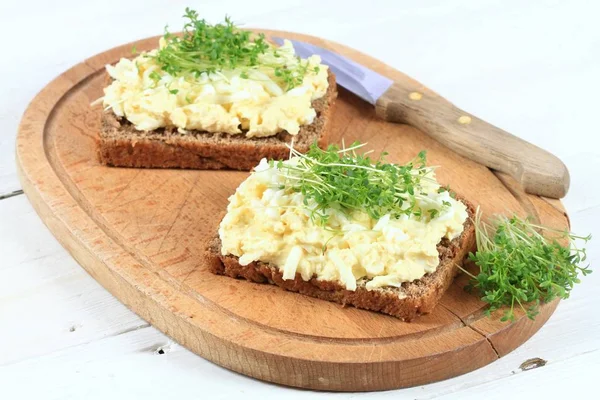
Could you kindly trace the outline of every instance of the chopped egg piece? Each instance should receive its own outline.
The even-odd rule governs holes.
[[[326,227],[316,223],[310,217],[311,200],[306,206],[302,195],[285,187],[285,179],[277,168],[263,159],[255,169],[230,198],[226,214],[219,227],[219,234],[222,244],[222,254],[238,256],[242,265],[256,260],[272,264],[281,270],[284,279],[294,279],[299,273],[303,280],[316,279],[338,282],[348,290],[356,290],[359,281],[366,281],[365,287],[369,290],[385,287],[398,287],[404,282],[411,282],[435,271],[439,263],[438,243],[444,238],[453,239],[461,235],[467,215],[466,205],[451,197],[448,191],[440,191],[432,173],[421,188],[421,195],[416,197],[417,205],[425,210],[435,208],[440,211],[434,217],[426,216],[403,215],[399,218],[393,218],[388,214],[376,220],[364,212],[356,211],[349,215],[330,208]],[[298,159],[293,158],[283,162],[294,164]]]
[[[301,61],[296,57],[292,42],[286,41],[278,50],[278,59],[272,59],[272,55],[264,54],[264,63],[277,63],[282,67],[295,65],[299,62],[307,63],[306,71],[301,84],[287,91],[278,84],[273,68],[258,67],[249,71],[233,70],[224,70],[209,74],[203,73],[198,76],[172,76],[162,70],[155,59],[157,50],[142,54],[131,60],[123,58],[115,66],[107,65],[106,69],[113,81],[104,91],[103,104],[105,108],[110,109],[119,117],[126,118],[140,131],[149,131],[164,127],[179,128],[180,132],[190,130],[243,134],[247,137],[267,137],[285,131],[293,135],[298,134],[301,126],[311,124],[317,116],[311,102],[326,95],[328,87],[328,67],[321,64],[320,56],[313,56]]]

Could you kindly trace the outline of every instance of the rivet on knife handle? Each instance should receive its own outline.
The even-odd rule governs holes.
[[[455,152],[495,170],[507,173],[519,181],[527,193],[556,198],[563,198],[568,191],[570,180],[567,168],[557,157],[546,151],[461,110],[440,96],[429,92],[424,93],[401,82],[395,82],[384,94],[380,96],[376,103],[377,115],[388,121],[409,124],[424,132]]]

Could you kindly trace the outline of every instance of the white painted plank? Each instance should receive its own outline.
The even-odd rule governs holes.
[[[564,160],[569,169],[571,178],[571,186],[568,194],[562,201],[569,214],[573,214],[580,211],[596,208],[600,205],[600,189],[598,189],[598,173],[600,170],[600,145],[593,144],[585,145],[581,152],[565,158]],[[598,229],[593,226],[592,229]],[[596,237],[600,240],[600,236]]]
[[[258,384],[252,379],[232,373],[198,357],[175,344],[168,345],[168,340],[151,328],[137,331],[74,347],[49,355],[0,368],[0,383],[3,393],[19,393],[21,398],[72,399],[142,398],[147,399],[182,398],[199,398],[222,399],[243,397],[255,398],[276,395],[291,399],[307,398],[310,394],[306,392],[264,384]],[[167,349],[165,354],[159,355],[155,351],[160,345]],[[30,383],[35,376],[35,385]]]
[[[507,396],[514,399],[588,399],[595,398],[594,394],[597,390],[596,382],[600,365],[600,357],[597,352],[591,352],[564,361],[560,363],[549,363],[543,367],[528,371],[517,370],[506,378],[493,380],[484,384],[472,386],[451,394],[432,397],[418,397],[419,400],[433,398],[443,400],[475,398],[480,398],[485,393],[485,400],[506,400]],[[582,386],[577,383],[582,381],[587,383]]]
[[[168,395],[171,399],[183,396],[187,398],[204,395],[210,398],[234,398],[242,396],[249,398],[274,399],[344,398],[348,395],[302,391],[259,382],[215,366],[170,341],[151,327],[80,345],[40,357],[27,360],[0,368],[0,382],[4,393],[20,393],[22,398],[64,399],[69,398],[124,398],[132,395],[136,398],[160,399]],[[517,368],[520,363],[510,362],[510,356],[493,365],[497,368],[501,363],[504,372],[501,376],[491,373],[492,367],[454,379],[427,386],[380,393],[353,394],[353,398],[362,399],[415,398],[422,399],[445,398],[475,398],[486,392],[486,398],[504,398],[508,395],[535,393],[534,398],[557,398],[552,396],[566,387],[574,397],[587,393],[595,387],[593,379],[600,361],[597,350],[559,361],[550,359],[547,365],[536,370],[523,372]],[[35,376],[35,385],[27,384]],[[157,349],[164,349],[164,354],[157,354]],[[487,380],[476,379],[484,375]]]
[[[25,196],[21,195],[0,201],[0,242],[2,258],[0,266],[0,339],[4,345],[0,346],[0,365],[7,364],[130,330],[147,324],[115,299],[87,274],[58,243],[43,224],[28,202]]]

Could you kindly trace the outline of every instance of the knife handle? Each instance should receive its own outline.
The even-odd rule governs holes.
[[[484,121],[460,109],[442,97],[429,91],[420,90],[417,83],[396,81],[376,102],[376,111],[378,116],[387,121],[408,124],[424,132],[458,154],[482,164],[492,169],[509,174],[519,182],[527,193],[555,198],[563,198],[568,191],[570,180],[568,170],[560,159],[548,152]]]

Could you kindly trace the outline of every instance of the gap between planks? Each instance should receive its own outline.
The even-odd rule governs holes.
[[[0,200],[4,200],[9,198],[21,195],[25,194],[24,193],[22,189],[19,189],[17,190],[3,194],[0,194]]]
[[[0,368],[4,368],[16,364],[29,361],[33,359],[45,357],[58,352],[63,352],[63,351],[81,346],[85,346],[94,343],[99,342],[145,329],[150,328],[154,329],[149,322],[145,322],[142,324],[133,326],[107,335],[100,338],[91,339],[91,340],[65,346],[47,353],[34,355],[5,363],[0,363]],[[71,333],[76,332],[75,325],[69,330]],[[156,330],[158,334],[163,335],[165,334]]]

